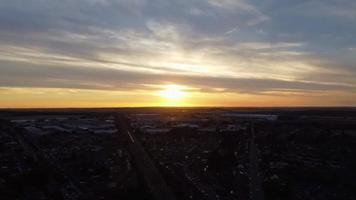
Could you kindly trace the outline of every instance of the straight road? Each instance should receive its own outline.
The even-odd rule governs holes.
[[[116,119],[117,128],[121,131],[120,132],[127,136],[129,140],[129,150],[132,155],[141,174],[143,174],[145,180],[148,187],[151,191],[153,195],[156,200],[175,200],[175,197],[166,183],[150,158],[145,151],[140,142],[137,138],[134,133],[131,129],[126,119],[122,115],[118,115]]]
[[[249,151],[250,169],[249,167],[250,183],[250,200],[264,200],[264,194],[262,184],[261,176],[259,172],[258,160],[257,153],[257,148],[254,141],[255,139],[254,125],[251,122],[251,130],[250,128],[251,134]]]

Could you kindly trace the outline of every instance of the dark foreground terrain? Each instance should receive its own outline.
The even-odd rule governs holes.
[[[264,108],[254,109],[172,108],[139,108],[135,109],[53,109],[31,110],[0,110],[0,199],[39,200],[65,199],[86,200],[111,199],[167,200],[171,199],[262,200],[308,199],[323,200],[347,200],[356,199],[356,108]]]

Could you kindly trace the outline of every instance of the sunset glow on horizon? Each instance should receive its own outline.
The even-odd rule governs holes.
[[[188,97],[187,96],[187,93],[182,86],[173,84],[168,84],[170,85],[165,85],[161,91],[159,93],[160,96],[164,99],[162,103],[162,106],[178,106],[185,105],[182,103],[186,100],[184,98]]]
[[[84,0],[59,2],[50,0],[13,0],[0,2],[0,108],[77,107],[215,106],[243,107],[249,106],[356,106],[356,13],[356,3],[350,0],[341,2],[334,0],[297,2],[290,0],[281,2],[274,0],[260,2],[241,0],[154,1],[144,0]]]
[[[186,96],[186,92],[184,91],[183,90],[182,86],[176,85],[170,84],[172,85],[166,85],[162,91],[160,91],[160,96],[161,96],[169,100],[180,100]]]

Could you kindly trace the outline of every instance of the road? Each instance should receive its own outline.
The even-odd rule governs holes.
[[[129,140],[129,150],[132,155],[134,159],[138,169],[143,176],[148,187],[151,191],[153,195],[156,200],[176,200],[173,194],[156,167],[150,158],[145,151],[140,142],[135,135],[128,124],[126,119],[122,115],[118,115],[116,119],[117,126],[121,133],[127,136]]]
[[[255,137],[254,126],[252,122],[251,125],[251,134],[249,151],[250,169],[249,167],[250,183],[250,200],[264,200],[264,194],[262,184],[261,176],[259,172],[258,159],[257,152],[257,148],[254,141]]]

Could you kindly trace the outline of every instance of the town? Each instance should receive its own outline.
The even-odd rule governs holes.
[[[1,199],[145,199],[190,199],[223,200],[244,199],[248,200],[309,199],[355,199],[356,177],[356,109],[312,108],[173,108],[136,108],[134,109],[79,109],[1,110],[0,115],[0,193]]]

